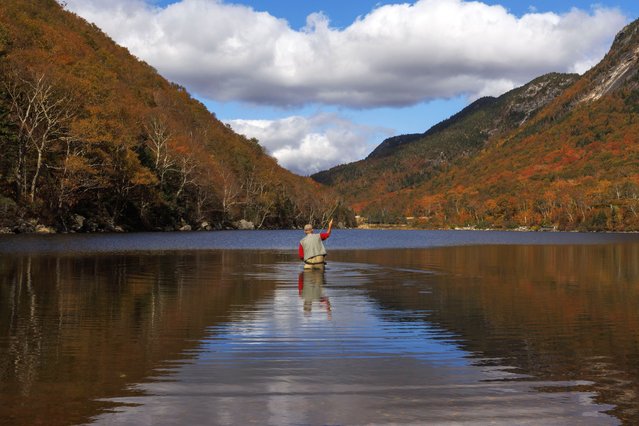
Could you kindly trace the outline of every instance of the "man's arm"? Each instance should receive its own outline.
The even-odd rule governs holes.
[[[303,260],[304,258],[304,251],[303,247],[300,242],[298,249],[298,254],[300,259]]]
[[[332,218],[329,222],[327,232],[325,233],[321,233],[320,236],[322,240],[329,238],[332,230],[332,226],[333,220]]]

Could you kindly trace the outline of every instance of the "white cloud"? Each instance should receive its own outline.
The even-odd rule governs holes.
[[[594,8],[590,13],[575,9],[564,15],[532,12],[521,17],[510,14],[503,6],[457,0],[421,0],[414,3],[380,6],[343,29],[331,28],[328,18],[321,14],[309,15],[305,29],[293,30],[286,21],[244,6],[234,5],[215,0],[184,0],[164,8],[155,7],[140,0],[66,0],[70,9],[100,26],[113,38],[159,70],[162,74],[194,91],[200,96],[220,101],[234,100],[269,105],[295,105],[319,103],[365,108],[378,106],[409,105],[428,100],[465,94],[472,98],[487,94],[498,95],[504,90],[524,83],[546,72],[582,72],[600,59],[607,50],[614,35],[627,21],[617,9]]]
[[[347,119],[332,113],[322,113],[310,117],[294,116],[276,120],[230,120],[229,123],[236,132],[251,138],[257,138],[260,142],[278,161],[282,166],[294,172],[304,175],[308,175],[331,167],[340,164],[362,159],[372,148],[369,141],[374,140],[378,143],[381,138],[389,136],[393,133],[390,129],[355,124]]]
[[[470,100],[473,101],[485,96],[493,96],[501,94],[513,89],[517,86],[515,84],[512,80],[506,79],[494,79],[486,83],[480,91],[470,96]]]

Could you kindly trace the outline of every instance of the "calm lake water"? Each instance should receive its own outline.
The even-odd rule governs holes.
[[[335,230],[327,243],[329,263],[325,272],[303,271],[295,253],[301,231],[253,231],[106,235],[0,236],[0,424],[23,425],[97,424],[102,425],[210,424],[231,425],[492,424],[574,425],[639,424],[639,234],[610,234]]]

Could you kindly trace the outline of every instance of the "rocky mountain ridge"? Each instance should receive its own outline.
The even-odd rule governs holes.
[[[596,101],[602,97],[613,92],[623,86],[629,84],[630,89],[636,88],[638,83],[632,81],[639,71],[639,25],[635,22],[627,26],[618,33],[615,38],[610,51],[599,67],[591,70],[592,75],[586,77],[590,79],[590,88],[578,98],[577,103]]]

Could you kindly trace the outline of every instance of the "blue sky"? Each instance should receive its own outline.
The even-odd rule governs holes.
[[[639,3],[635,0],[574,1],[420,0],[411,2],[312,0],[299,1],[227,0],[67,0],[67,7],[95,24],[137,56],[154,66],[162,75],[184,86],[220,118],[240,133],[257,138],[282,165],[299,174],[307,174],[363,158],[387,136],[423,132],[483,95],[497,96],[547,72],[584,72],[601,59],[622,26],[639,17]]]
[[[374,1],[314,0],[276,0],[236,0],[228,3],[244,4],[258,11],[266,11],[274,16],[286,19],[293,28],[300,28],[305,25],[307,16],[312,13],[321,11],[329,16],[333,25],[340,28],[348,27],[357,17],[365,15],[373,9],[382,5],[403,3],[399,1]],[[485,0],[484,3],[491,5],[502,5],[514,14],[520,16],[530,11],[564,13],[576,8],[587,10],[596,5],[620,8],[631,21],[639,17],[639,1],[630,0],[620,1],[577,1],[555,0],[536,0],[527,1],[511,0],[505,1]],[[164,6],[178,2],[174,0],[156,1],[148,2],[160,6]]]

